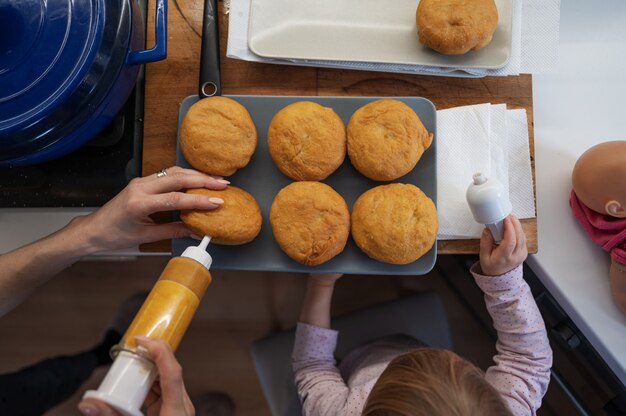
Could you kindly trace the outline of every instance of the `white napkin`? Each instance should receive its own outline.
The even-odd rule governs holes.
[[[532,173],[531,169],[529,145],[528,126],[527,115],[524,109],[506,110],[508,143],[509,181],[509,195],[513,208],[513,213],[519,218],[532,218],[536,216],[534,199]]]
[[[335,68],[342,68],[415,74],[470,76],[477,77],[491,75],[496,76],[517,75],[521,73],[529,73],[550,72],[556,68],[560,11],[560,0],[513,0],[512,41],[511,57],[504,67],[498,69],[446,68],[415,65],[407,65],[337,61],[296,60],[265,58],[254,54],[248,47],[248,32],[251,0],[231,0],[229,16],[229,29],[226,55],[231,58],[257,62]]]
[[[466,192],[474,173],[480,172],[499,180],[508,191],[513,208],[513,214],[520,218],[530,218],[535,216],[533,187],[528,140],[528,128],[525,110],[507,110],[505,105],[480,104],[437,111],[437,127],[438,131],[437,144],[437,203],[439,222],[438,238],[443,240],[450,239],[479,238],[484,226],[475,222],[466,201]]]
[[[491,167],[492,161],[490,147],[491,114],[490,110],[491,104],[481,104],[472,106],[460,107],[437,111],[437,207],[439,223],[438,239],[468,238],[482,231],[482,226],[474,221],[466,201],[465,193],[474,173],[479,171],[491,176]]]

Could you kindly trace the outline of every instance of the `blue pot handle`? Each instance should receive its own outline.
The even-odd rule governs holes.
[[[153,48],[139,51],[130,51],[127,58],[127,62],[129,65],[140,64],[162,60],[166,58],[167,52],[167,0],[156,0],[155,31],[155,45]]]

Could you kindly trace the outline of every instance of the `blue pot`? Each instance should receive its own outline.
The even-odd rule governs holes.
[[[137,0],[0,0],[0,165],[21,165],[38,163],[65,155],[84,144],[110,123],[126,101],[135,84],[140,64],[164,59],[166,55],[166,38],[167,0],[156,0],[156,40],[154,49],[144,50],[144,28]]]

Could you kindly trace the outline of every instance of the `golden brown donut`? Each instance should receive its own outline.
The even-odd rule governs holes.
[[[270,222],[275,239],[283,251],[294,260],[306,265],[318,265],[327,261],[343,251],[349,235],[350,225],[350,214],[345,200],[329,186],[319,182],[302,181],[292,183],[283,188],[276,196],[271,206],[270,213]]]
[[[282,173],[295,180],[304,181],[318,181],[326,178],[342,164],[346,153],[346,136],[345,127],[342,121],[333,109],[308,101],[301,101],[289,105],[280,110],[273,118],[268,129],[268,146],[270,154],[275,163]]]
[[[222,190],[212,190],[204,188],[189,189],[185,193],[203,195],[224,199],[224,204],[212,210],[182,210],[180,217],[186,226],[200,236],[207,235],[211,237],[211,243],[226,245],[238,245],[250,242],[259,234],[262,223],[262,219],[260,207],[252,195],[242,189],[232,186],[228,186]]]
[[[498,21],[498,12],[494,0],[420,0],[416,13],[416,23],[420,42],[425,46],[443,54],[463,54],[471,50],[479,50],[489,44],[496,29]]]
[[[358,247],[370,257],[385,263],[398,264],[405,264],[413,262],[430,250],[436,240],[438,225],[437,212],[434,202],[415,185],[394,183],[375,187],[362,194],[354,204],[351,217],[352,236]]]
[[[196,169],[209,174],[224,176],[229,176],[247,165],[255,150],[257,142],[257,134],[255,126],[246,108],[235,100],[219,96],[215,96],[200,100],[192,105],[187,112],[180,126],[180,148],[186,160]]]
[[[399,178],[412,170],[432,141],[433,135],[426,130],[416,113],[408,106],[400,101],[392,99],[381,99],[370,103],[360,108],[352,115],[347,128],[348,155],[352,164],[360,173],[369,178],[378,181],[387,181]]]

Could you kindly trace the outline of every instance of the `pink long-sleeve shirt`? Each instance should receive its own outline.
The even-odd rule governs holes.
[[[502,396],[514,415],[535,415],[548,386],[552,361],[552,352],[550,348],[544,323],[528,286],[522,277],[522,265],[501,276],[486,276],[479,273],[479,268],[477,263],[471,269],[474,279],[485,295],[485,302],[498,336],[496,345],[497,353],[494,357],[495,365],[488,368],[485,375],[486,379]],[[296,385],[303,407],[303,415],[360,415],[370,392],[380,375],[393,358],[415,348],[408,345],[390,345],[384,342],[357,350],[349,354],[338,369],[333,356],[338,336],[338,331],[300,323],[297,327],[292,359]]]

